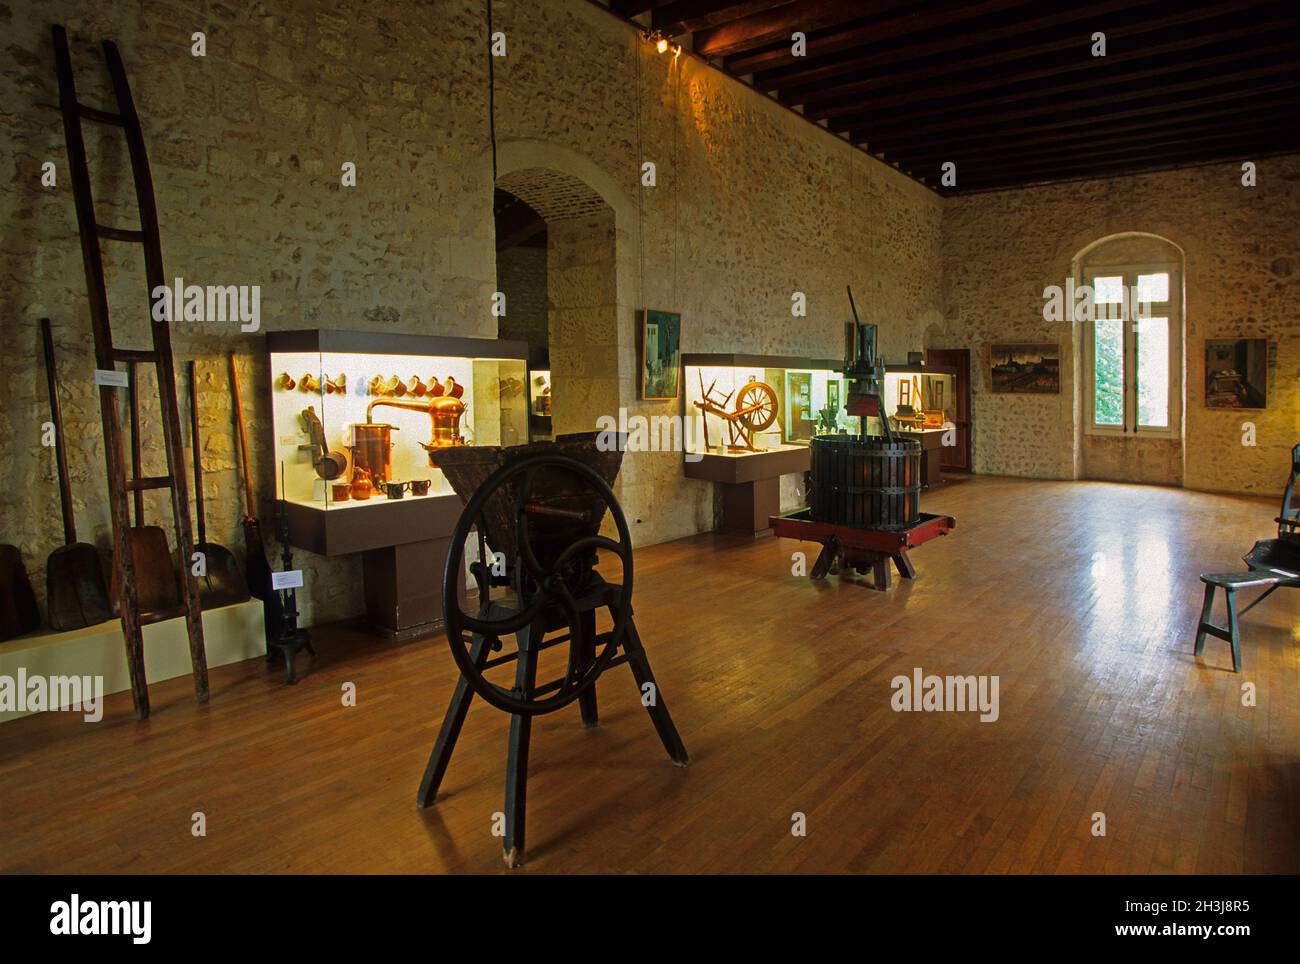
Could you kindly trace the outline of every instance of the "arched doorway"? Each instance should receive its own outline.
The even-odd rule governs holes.
[[[1091,242],[1076,255],[1071,268],[1076,285],[1089,288],[1092,311],[1080,321],[1078,421],[1080,425],[1080,466],[1082,477],[1117,481],[1181,485],[1183,480],[1186,381],[1185,262],[1182,248],[1166,238],[1146,232],[1122,232]]]
[[[614,210],[596,191],[574,175],[544,167],[522,167],[501,175],[497,182],[498,289],[506,295],[506,315],[500,319],[500,334],[529,342],[534,437],[594,430],[598,415],[617,415],[619,407],[617,260]],[[542,371],[549,371],[549,394],[539,381]],[[543,407],[549,411],[549,426],[537,418]],[[537,404],[547,394],[550,402]]]

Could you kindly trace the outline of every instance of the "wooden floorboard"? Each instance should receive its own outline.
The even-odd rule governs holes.
[[[601,680],[601,726],[585,730],[574,706],[535,723],[528,814],[528,872],[917,872],[1250,873],[1300,871],[1300,594],[1277,592],[1244,620],[1244,673],[1233,675],[1227,644],[1211,640],[1201,661],[1191,655],[1203,571],[1236,569],[1254,539],[1269,536],[1276,501],[1126,485],[977,478],[926,496],[923,508],[956,516],[956,532],[914,551],[920,578],[885,595],[836,576],[821,585],[791,575],[792,553],[817,548],[787,540],[700,536],[637,551],[636,617],[665,698],[692,756],[689,769],[672,767],[648,722],[628,669],[618,666]],[[415,792],[456,676],[444,639],[390,645],[341,626],[317,630],[318,658],[294,688],[258,660],[212,670],[212,702],[198,707],[188,678],[152,686],[153,717],[136,723],[127,693],[110,697],[98,725],[58,712],[0,725],[0,870],[7,872],[497,872],[503,869],[491,817],[502,808],[507,716],[476,702],[435,808],[417,810]],[[938,675],[991,674],[999,677],[1000,719],[982,724],[975,713],[894,713],[890,680],[917,667]],[[807,837],[789,832],[795,811],[807,816]],[[190,834],[194,812],[207,816],[207,837]],[[1241,705],[1244,682],[1257,686],[1257,706]],[[357,706],[342,706],[343,685],[356,684]],[[1106,837],[1090,832],[1095,812],[1106,814]]]

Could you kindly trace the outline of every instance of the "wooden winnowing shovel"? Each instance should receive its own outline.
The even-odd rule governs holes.
[[[50,320],[43,317],[41,324],[50,406],[55,433],[55,449],[65,544],[52,552],[47,559],[47,607],[50,626],[55,630],[64,631],[97,624],[113,618],[100,555],[93,545],[77,541],[71,487],[67,468],[63,423],[56,375],[53,343]]]
[[[197,385],[195,362],[191,360],[187,364],[190,386],[191,447],[193,455],[198,539],[194,550],[203,555],[205,573],[197,577],[202,608],[210,609],[242,602],[250,598],[247,585],[231,550],[206,540],[206,533],[201,452],[197,402]]]
[[[133,490],[134,500],[134,524],[125,535],[125,541],[132,554],[137,593],[137,604],[141,612],[156,612],[180,607],[181,603],[177,574],[164,530],[158,526],[144,525],[144,493],[138,487]],[[132,361],[129,365],[129,398],[132,454],[132,478],[141,479],[141,446],[139,422],[136,363]],[[113,568],[112,598],[115,614],[118,608],[119,590],[117,584],[117,566]]]

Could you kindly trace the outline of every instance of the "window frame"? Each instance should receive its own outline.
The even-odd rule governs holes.
[[[1078,284],[1087,284],[1095,290],[1095,278],[1121,276],[1127,290],[1132,291],[1139,275],[1166,273],[1169,278],[1169,301],[1142,303],[1150,306],[1148,316],[1165,316],[1169,327],[1168,424],[1163,427],[1137,425],[1138,399],[1138,357],[1135,319],[1125,314],[1124,321],[1123,419],[1120,425],[1097,424],[1095,401],[1095,319],[1083,321],[1083,349],[1084,367],[1082,383],[1086,394],[1084,401],[1084,429],[1086,434],[1124,438],[1181,438],[1183,387],[1182,383],[1183,335],[1182,312],[1183,281],[1181,265],[1175,262],[1150,262],[1146,263],[1097,266],[1079,270]],[[1099,307],[1094,302],[1094,316]]]

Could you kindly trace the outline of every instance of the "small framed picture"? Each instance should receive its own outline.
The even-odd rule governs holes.
[[[991,345],[991,390],[996,393],[1024,393],[1035,394],[1060,392],[1060,354],[1059,345],[1055,343],[1001,343]]]
[[[1205,383],[1205,405],[1210,408],[1263,409],[1267,407],[1267,389],[1269,344],[1267,338],[1243,338],[1239,339],[1206,339]]]
[[[679,397],[681,364],[681,316],[677,313],[646,309],[641,312],[641,375],[640,380],[641,400],[671,400]]]

